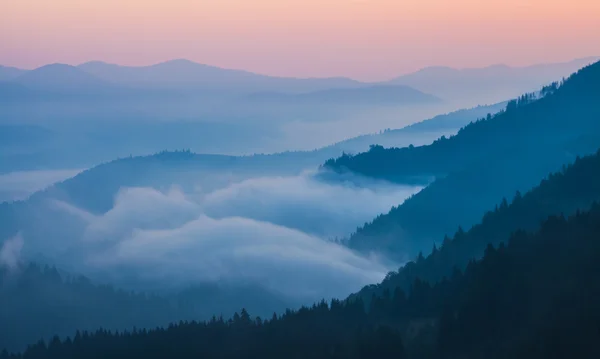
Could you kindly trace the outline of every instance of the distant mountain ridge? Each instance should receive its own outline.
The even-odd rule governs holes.
[[[480,106],[475,108],[462,110],[437,116],[402,128],[386,130],[379,133],[368,134],[348,139],[311,151],[290,151],[261,156],[222,156],[226,158],[254,158],[256,164],[264,162],[258,158],[266,158],[265,162],[273,165],[282,161],[278,166],[288,168],[290,164],[296,164],[296,170],[308,167],[315,168],[329,158],[338,156],[344,153],[356,153],[367,151],[372,143],[388,147],[402,147],[412,144],[416,146],[427,144],[442,135],[450,136],[463,126],[487,115],[496,113],[505,107],[504,103],[490,106]],[[6,155],[0,157],[0,174],[15,171],[43,169],[82,168],[96,165],[130,153],[105,156],[94,155],[86,160],[80,154],[86,140],[84,135],[78,139],[82,142],[76,145],[81,151],[68,151],[64,153],[57,153],[56,147],[61,143],[67,141],[68,136],[38,125],[0,125],[0,138],[6,138],[0,144],[0,148]],[[183,127],[181,131],[185,131],[189,135],[185,138],[179,137],[180,148],[187,148],[195,130],[191,127]],[[168,133],[164,127],[158,127],[151,132]],[[17,151],[16,155],[8,155],[12,151]],[[40,151],[39,155],[31,151]],[[67,155],[71,158],[62,158]],[[254,160],[243,160],[250,162]]]
[[[331,89],[299,94],[273,93],[257,93],[247,96],[246,100],[256,102],[269,103],[273,102],[278,103],[298,104],[343,103],[358,105],[365,104],[399,105],[429,103],[442,102],[440,98],[422,92],[406,86],[388,85],[376,85],[356,88],[347,88]]]
[[[9,67],[0,65],[0,82],[5,81],[10,81],[28,71],[17,68],[13,67]]]
[[[409,86],[421,91],[432,94],[450,101],[458,101],[471,100],[471,102],[465,102],[464,107],[500,102],[537,89],[546,84],[568,76],[583,67],[598,61],[600,57],[589,57],[561,63],[540,64],[522,67],[512,67],[505,65],[495,65],[479,68],[456,69],[442,66],[428,67],[415,72],[392,79],[387,83],[392,84]]]
[[[77,67],[64,64],[56,63],[43,66],[29,71],[25,71],[8,81],[0,82],[0,93],[7,91],[7,98],[22,101],[48,100],[61,102],[76,102],[73,100],[86,99],[99,100],[103,99],[138,98],[146,98],[158,95],[168,100],[173,94],[163,90],[156,89],[133,88],[128,86],[112,83],[99,78],[82,70]]]
[[[226,69],[215,66],[206,65],[183,59],[177,59],[147,66],[124,66],[97,61],[86,62],[75,67],[93,76],[98,80],[120,86],[204,91],[209,90],[230,91],[235,88],[240,93],[278,92],[290,94],[297,94],[335,89],[350,89],[379,86],[407,86],[428,94],[453,101],[466,96],[472,99],[471,103],[465,103],[462,107],[469,107],[500,102],[540,87],[544,84],[560,79],[593,62],[600,57],[590,57],[562,63],[541,64],[522,67],[511,67],[504,65],[496,65],[480,68],[457,69],[441,66],[430,67],[383,82],[367,83],[343,77],[321,78],[302,78],[280,77],[258,74],[243,70]],[[34,70],[24,70],[12,67],[0,67],[0,81],[9,81]]]
[[[108,87],[115,87],[108,83],[99,79],[92,75],[73,66],[62,64],[50,64],[28,71],[13,79],[13,82],[34,90],[53,91],[78,91],[96,89]]]
[[[219,67],[200,64],[182,58],[148,66],[123,66],[96,61],[80,64],[78,68],[101,79],[117,84],[133,86],[145,86],[194,90],[233,90],[248,92],[258,92],[262,90],[277,90],[292,93],[308,92],[334,88],[354,88],[363,86],[366,84],[346,78],[287,78],[262,75],[242,70],[223,69]]]

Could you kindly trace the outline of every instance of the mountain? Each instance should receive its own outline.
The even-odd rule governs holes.
[[[52,267],[41,267],[35,264],[22,264],[17,268],[7,269],[0,265],[0,348],[11,350],[23,350],[30,344],[42,338],[50,339],[53,335],[70,336],[78,330],[94,330],[101,328],[112,330],[128,330],[134,327],[143,328],[153,328],[181,320],[198,319],[208,319],[212,316],[222,314],[227,316],[239,309],[239,297],[244,296],[244,304],[249,310],[262,315],[271,315],[273,310],[283,311],[287,307],[297,305],[286,299],[251,286],[240,286],[232,289],[226,285],[215,283],[199,285],[177,293],[161,295],[129,292],[106,285],[99,285],[82,276],[69,276]]]
[[[9,103],[15,100],[19,100],[25,98],[29,98],[35,95],[35,91],[33,91],[22,85],[15,83],[11,81],[0,81],[0,104],[5,103]]]
[[[433,103],[441,101],[439,98],[418,91],[406,86],[370,86],[352,89],[332,89],[300,94],[264,93],[258,93],[248,96],[246,99],[253,102],[265,103],[306,105],[310,104],[315,105],[339,104],[352,105],[414,105],[426,103]]]
[[[38,357],[49,358],[163,358],[167,357],[188,358],[358,358],[433,358],[497,359],[504,358],[526,359],[551,358],[597,358],[600,354],[600,304],[597,299],[600,289],[600,282],[596,280],[600,272],[600,206],[596,205],[589,211],[569,218],[553,217],[547,219],[536,233],[518,232],[507,238],[507,244],[487,247],[482,260],[470,262],[464,272],[456,271],[453,276],[438,283],[415,280],[407,293],[399,288],[372,297],[367,305],[363,300],[323,302],[268,318],[252,317],[245,308],[227,321],[216,317],[206,322],[189,321],[151,330],[139,329],[116,333],[101,329],[94,332],[80,332],[69,338],[57,338],[31,345],[23,354],[12,356],[5,352],[0,355],[1,359]]]
[[[46,65],[31,71],[29,71],[13,79],[13,82],[31,89],[50,92],[61,92],[95,91],[108,87],[112,87],[107,83],[73,66],[62,64]]]
[[[568,76],[579,69],[597,61],[600,57],[591,57],[562,63],[542,64],[524,67],[511,67],[503,65],[497,65],[481,68],[454,69],[447,67],[431,67],[393,79],[390,84],[409,86],[421,91],[435,95],[449,101],[455,101],[466,107],[480,104],[495,103],[538,89],[546,84]]]
[[[397,129],[387,129],[383,130],[378,133],[363,135],[345,140],[327,147],[339,148],[340,152],[351,154],[367,151],[371,145],[379,145],[385,147],[407,147],[411,144],[417,146],[429,144],[441,136],[450,136],[456,134],[460,128],[487,116],[489,114],[495,114],[505,109],[506,102],[496,104],[487,106],[479,106],[472,108],[460,110],[436,116],[430,119],[425,120]]]
[[[314,91],[332,88],[355,88],[365,85],[360,82],[344,78],[308,79],[282,78],[256,74],[247,71],[226,69],[205,65],[182,59],[160,63],[155,65],[135,67],[131,66],[123,66],[96,61],[80,64],[78,68],[101,79],[112,83],[135,87],[150,87],[189,90],[249,92],[267,91],[272,90],[294,93]]]
[[[574,163],[559,172],[550,175],[537,186],[523,195],[517,192],[510,203],[504,198],[493,210],[486,212],[480,222],[467,231],[460,228],[452,238],[447,236],[437,240],[433,250],[426,258],[420,255],[418,259],[408,263],[395,272],[389,274],[381,284],[366,287],[357,294],[366,301],[374,294],[382,295],[385,290],[391,291],[399,287],[408,290],[416,278],[432,282],[439,282],[445,277],[450,277],[455,270],[464,270],[472,259],[481,257],[488,245],[498,246],[518,230],[537,231],[544,220],[553,215],[561,214],[568,216],[587,210],[595,203],[600,203],[600,149],[596,154],[576,159]]]
[[[43,169],[85,168],[120,157],[156,152],[169,148],[194,148],[201,145],[219,144],[218,138],[208,143],[207,127],[205,123],[174,121],[163,123],[154,123],[150,126],[143,126],[138,123],[129,126],[125,123],[114,124],[78,131],[74,130],[75,125],[71,125],[66,129],[50,129],[36,125],[0,125],[0,133],[7,138],[7,142],[0,142],[0,173],[15,171]],[[313,151],[301,151],[276,154],[265,157],[270,160],[262,160],[260,156],[246,160],[260,166],[270,166],[276,168],[295,166],[298,171],[308,168],[315,168],[329,158],[346,153],[356,153],[368,150],[370,144],[379,144],[385,146],[401,146],[429,144],[435,139],[442,135],[448,136],[456,133],[460,127],[492,113],[498,112],[504,105],[498,104],[490,106],[482,106],[441,115],[403,128],[351,138]],[[235,132],[228,130],[228,136],[240,142],[246,133],[243,128]],[[77,137],[71,136],[73,132],[80,132]],[[42,132],[46,133],[43,138],[37,134]],[[223,129],[232,127],[224,124]],[[23,91],[29,91],[21,85]]]
[[[285,94],[299,94],[334,89],[348,89],[378,86],[406,86],[451,102],[457,102],[458,107],[471,107],[484,104],[497,103],[534,90],[549,82],[565,77],[584,66],[598,60],[598,56],[561,63],[543,64],[525,67],[510,67],[502,65],[496,65],[483,68],[463,69],[455,69],[447,67],[431,67],[384,82],[373,84],[368,84],[346,78],[287,78],[262,75],[240,70],[234,70],[205,65],[182,59],[173,60],[149,66],[124,66],[97,61],[87,62],[76,67],[102,81],[126,87],[167,90],[236,93],[240,94],[263,93],[259,96],[275,97]],[[12,80],[30,71],[0,66],[0,82]]]
[[[452,134],[462,124],[473,122],[489,113],[497,110],[501,105],[487,107],[480,107],[439,116],[402,129],[386,131],[379,134],[358,137],[316,150],[242,156],[232,156],[191,153],[187,151],[163,152],[148,156],[133,156],[110,161],[95,166],[32,196],[29,200],[12,203],[0,203],[0,239],[10,238],[26,225],[39,204],[48,199],[62,199],[96,213],[103,213],[111,208],[115,197],[121,187],[142,187],[165,188],[175,183],[190,190],[200,184],[206,192],[227,184],[229,180],[240,181],[251,177],[300,175],[304,170],[313,170],[326,159],[350,152],[359,152],[368,148],[370,144],[403,145],[429,143],[441,133]],[[67,151],[63,156],[69,156],[71,162],[59,161],[51,156],[58,154],[56,148],[63,142],[71,141],[67,138],[40,126],[8,125],[0,127],[4,140],[1,147],[4,153],[15,152],[13,156],[0,156],[0,170],[19,170],[65,168],[65,162],[73,168],[90,162],[90,156],[82,143],[76,143],[80,149]],[[42,155],[28,154],[35,149],[42,151]],[[414,126],[423,127],[423,132],[415,131]],[[103,158],[101,154],[91,158]]]
[[[385,149],[376,145],[368,152],[352,156],[347,155],[326,162],[323,168],[339,172],[351,171],[367,176],[399,182],[418,181],[425,183],[435,180],[429,186],[385,215],[380,216],[357,231],[348,241],[351,247],[365,251],[383,251],[405,260],[426,249],[446,234],[453,233],[459,225],[468,227],[476,223],[486,210],[494,205],[499,198],[512,196],[516,191],[524,192],[533,187],[540,179],[581,155],[592,153],[600,146],[600,62],[580,70],[561,85],[554,85],[544,89],[545,97],[533,101],[528,95],[509,103],[505,111],[468,125],[450,138],[443,137],[430,145],[414,147]]]
[[[27,72],[27,70],[23,70],[18,68],[13,67],[9,67],[0,65],[0,83],[6,81],[10,81]]]
[[[159,186],[176,180],[184,174],[198,173],[207,178],[209,173],[225,173],[247,177],[262,175],[296,175],[304,170],[316,168],[328,158],[346,153],[357,153],[368,149],[371,144],[379,144],[397,146],[419,145],[430,143],[441,134],[453,134],[463,125],[477,120],[504,107],[501,103],[493,106],[483,106],[442,115],[399,129],[389,130],[380,133],[355,137],[326,147],[311,151],[298,151],[269,154],[258,154],[250,156],[230,156],[167,151],[153,155],[128,157],[93,166],[87,171],[56,186],[58,191],[69,196],[96,198],[102,209],[110,208],[114,196],[120,186]],[[79,151],[70,151],[66,154],[72,157],[70,161],[51,164],[58,159],[51,158],[52,153],[47,153],[49,148],[56,148],[63,141],[69,141],[66,137],[40,126],[16,125],[0,126],[0,139],[5,138],[0,147],[5,153],[16,151],[13,164],[10,156],[0,157],[0,173],[13,170],[50,169],[57,166],[82,168],[91,163],[79,158],[84,146],[78,142]],[[36,157],[25,152],[39,147],[46,155]],[[79,195],[72,193],[76,189],[85,190]],[[86,204],[80,203],[86,208],[97,208]],[[85,189],[96,188],[92,193]],[[159,127],[161,133],[167,133],[164,129]],[[189,181],[202,181],[197,178]],[[97,162],[105,161],[100,157]],[[27,147],[18,147],[22,143]],[[187,134],[192,131],[187,127]],[[180,141],[183,136],[176,136]]]

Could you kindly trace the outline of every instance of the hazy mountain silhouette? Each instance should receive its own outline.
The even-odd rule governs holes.
[[[421,91],[426,92],[450,101],[459,101],[466,106],[471,106],[498,102],[512,98],[524,93],[533,91],[548,83],[555,81],[567,76],[585,66],[597,61],[600,57],[589,57],[591,58],[578,59],[563,63],[542,64],[524,67],[511,67],[504,65],[495,65],[482,68],[476,68],[456,69],[448,67],[428,67],[416,72],[393,79],[388,83],[409,86]]]
[[[109,99],[116,106],[116,110],[128,104],[135,107],[135,101],[146,101],[145,106],[157,100],[167,102],[179,97],[179,93],[165,89],[158,89],[136,88],[103,80],[74,66],[56,63],[47,65],[28,71],[24,71],[18,76],[9,81],[0,82],[0,91],[5,91],[2,87],[8,87],[11,99],[21,101],[47,101],[57,107],[48,113],[57,111],[63,115],[73,109],[68,106],[77,106],[79,100],[86,100],[85,107],[93,114],[98,112],[96,106]],[[130,102],[124,102],[125,98]]]
[[[563,63],[543,64],[525,67],[514,68],[502,65],[459,70],[446,67],[431,67],[384,82],[376,84],[369,84],[346,78],[287,78],[256,74],[247,71],[226,69],[197,63],[183,59],[173,60],[149,66],[124,66],[96,61],[88,62],[75,67],[83,72],[93,76],[94,80],[74,71],[73,66],[54,64],[30,71],[0,66],[0,81],[14,80],[28,73],[37,73],[32,80],[24,76],[22,81],[49,89],[50,82],[56,82],[55,86],[90,86],[96,81],[101,80],[108,84],[139,88],[168,90],[239,93],[254,93],[267,92],[300,94],[334,89],[338,90],[385,85],[403,85],[451,101],[460,101],[463,108],[484,104],[497,103],[516,96],[522,93],[532,91],[547,83],[561,78],[592,62],[598,58],[586,58]],[[281,94],[259,94],[276,100]]]
[[[303,79],[276,77],[256,74],[247,71],[226,69],[205,65],[182,59],[177,59],[149,66],[123,66],[96,61],[80,64],[78,68],[103,80],[127,86],[147,86],[161,88],[192,90],[223,90],[241,92],[252,92],[272,90],[287,92],[302,92],[315,91],[332,88],[353,88],[365,85],[360,82],[345,78]]]
[[[21,75],[28,71],[17,68],[13,67],[9,67],[0,65],[0,82],[4,81],[8,81],[12,80]]]
[[[402,148],[411,144],[417,146],[428,141],[420,140],[424,137],[431,139],[434,135],[436,139],[442,136],[449,136],[456,133],[459,129],[480,118],[484,118],[489,114],[495,114],[503,110],[506,106],[506,102],[485,106],[479,106],[472,108],[459,110],[446,114],[442,114],[426,120],[420,121],[405,127],[398,129],[387,129],[377,133],[358,136],[327,147],[338,147],[346,153],[354,153],[367,151],[370,145],[380,145],[384,147],[398,147],[398,144],[403,143]]]
[[[312,104],[347,104],[362,105],[369,104],[392,105],[401,105],[431,103],[442,101],[441,99],[406,86],[383,86],[372,86],[350,89],[331,89],[300,94],[266,93],[256,93],[246,97],[247,100],[260,103],[291,104],[303,105]]]
[[[94,135],[83,133],[74,140],[64,131],[54,130],[38,125],[0,125],[1,138],[6,138],[0,144],[0,148],[3,152],[0,158],[0,173],[24,170],[45,169],[83,168],[131,154],[141,154],[156,152],[166,148],[191,148],[204,128],[202,123],[189,123],[185,124],[169,124],[148,126],[136,129],[113,125],[114,133],[109,133],[94,131]],[[298,151],[279,153],[268,156],[246,156],[243,161],[258,170],[262,167],[285,169],[293,168],[297,171],[306,168],[315,168],[329,158],[338,156],[344,153],[357,153],[367,151],[372,143],[388,147],[403,147],[412,144],[416,146],[428,144],[440,136],[454,134],[462,127],[490,113],[494,114],[504,108],[506,104],[497,104],[490,106],[480,106],[437,116],[400,129],[391,129],[371,134],[351,138],[311,151]],[[165,138],[166,134],[175,140],[169,143]],[[134,138],[128,133],[137,133],[141,138]],[[237,162],[231,161],[231,168],[235,169]],[[106,143],[110,143],[110,148],[100,148]],[[223,156],[229,158],[237,158],[234,156]]]
[[[355,93],[347,90],[374,86],[343,78],[313,79],[277,78],[240,71],[220,69],[183,60],[177,60],[146,67],[127,67],[94,62],[76,67],[56,64],[45,66],[25,73],[3,85],[1,103],[1,124],[42,124],[49,127],[61,126],[77,138],[84,137],[93,132],[100,132],[100,136],[90,136],[101,142],[106,138],[123,137],[125,132],[132,134],[127,141],[144,142],[145,146],[134,151],[114,152],[112,146],[105,148],[109,153],[101,160],[109,160],[121,155],[153,153],[165,149],[190,148],[198,152],[219,153],[234,155],[258,152],[277,152],[290,149],[305,150],[323,146],[333,142],[384,127],[396,117],[396,109],[382,104],[408,103],[409,98],[416,100],[413,106],[404,111],[401,124],[455,109],[441,102],[422,101],[424,96],[414,96],[400,87],[393,91],[372,89]],[[275,92],[281,94],[315,93],[306,97],[306,101],[287,101],[263,103],[244,100],[245,96],[257,92]],[[354,124],[346,127],[344,133],[323,128],[342,121]],[[159,135],[160,147],[148,133],[158,133],[158,127],[172,135]],[[14,85],[24,86],[20,91],[13,89]],[[373,126],[378,121],[387,123],[381,126]]]
[[[34,90],[49,92],[58,92],[93,91],[114,87],[109,84],[73,66],[62,64],[50,64],[25,73],[13,79],[13,82]]]
[[[4,103],[13,101],[19,99],[27,98],[32,96],[35,92],[20,84],[9,81],[0,81],[0,103]]]

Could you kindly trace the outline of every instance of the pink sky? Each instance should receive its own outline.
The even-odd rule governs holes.
[[[308,77],[347,76],[364,80],[386,79],[430,65],[444,65],[456,67],[475,67],[501,63],[518,66],[546,62],[556,62],[600,54],[600,0],[4,0],[0,0],[0,64],[28,68],[55,62],[78,64],[92,59],[128,65],[146,65],[176,58],[185,58],[202,63],[275,75]]]

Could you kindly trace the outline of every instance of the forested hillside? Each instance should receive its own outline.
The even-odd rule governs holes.
[[[460,227],[452,238],[447,236],[436,241],[439,245],[433,244],[433,249],[427,256],[419,255],[417,259],[408,263],[396,272],[389,273],[385,280],[380,284],[365,287],[358,295],[368,300],[374,292],[381,295],[384,290],[392,290],[397,287],[408,289],[416,278],[432,282],[440,281],[445,277],[450,277],[455,269],[463,270],[472,258],[479,258],[488,244],[496,246],[503,242],[514,232],[518,230],[536,231],[548,216],[562,214],[571,215],[579,211],[589,209],[593,202],[600,201],[600,150],[594,155],[580,158],[560,172],[551,174],[536,187],[523,195],[518,191],[510,202],[504,199],[495,208],[484,215],[480,223],[465,231]]]
[[[597,358],[600,354],[600,303],[596,300],[600,294],[600,283],[596,279],[600,272],[600,206],[594,204],[590,211],[568,218],[551,216],[534,235],[520,230],[512,235],[507,245],[487,246],[483,260],[470,262],[464,272],[457,271],[448,279],[432,284],[416,279],[407,293],[399,289],[371,298],[368,308],[361,300],[318,304],[266,320],[251,317],[245,309],[228,321],[216,318],[208,322],[183,322],[166,328],[115,333],[109,331],[81,332],[66,340],[55,339],[33,345],[21,355],[0,354],[2,358],[167,358],[278,358],[287,357],[310,358],[545,358]]]
[[[214,315],[222,314],[229,317],[238,308],[236,299],[243,296],[246,307],[255,313],[268,314],[274,309],[282,310],[291,305],[296,305],[252,285],[233,287],[212,283],[200,284],[177,293],[155,295],[119,290],[107,285],[94,284],[88,278],[80,276],[68,276],[51,267],[41,267],[34,264],[22,265],[17,268],[5,269],[0,261],[0,349],[20,350],[42,338],[48,339],[55,335],[66,336],[71,335],[77,330],[95,330],[102,327],[111,330],[124,330],[134,328],[152,328],[166,325],[170,322],[187,319],[207,319]]]
[[[350,246],[363,251],[382,251],[401,259],[410,258],[446,234],[454,233],[460,224],[466,229],[479,220],[485,211],[493,206],[499,198],[512,196],[516,191],[526,192],[549,173],[559,170],[565,164],[572,162],[576,156],[595,152],[600,145],[600,62],[583,69],[560,85],[554,84],[542,90],[543,98],[534,101],[529,95],[510,102],[505,111],[464,127],[457,135],[449,138],[443,137],[427,146],[385,149],[376,145],[368,152],[352,156],[347,155],[326,162],[324,168],[339,172],[350,171],[367,176],[399,182],[411,181],[416,177],[431,177],[438,178],[431,185],[404,203],[359,229],[349,240]]]

